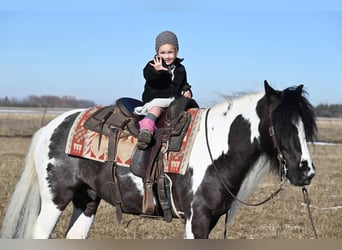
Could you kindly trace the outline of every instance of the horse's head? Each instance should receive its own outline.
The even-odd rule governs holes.
[[[261,138],[261,145],[271,157],[273,159],[272,166],[285,176],[286,176],[291,184],[299,186],[309,185],[315,174],[315,168],[308,149],[307,141],[312,141],[316,131],[315,113],[312,106],[304,96],[303,85],[295,87],[288,88],[282,91],[274,90],[265,80],[265,96],[259,101],[257,109],[261,121],[259,127]]]

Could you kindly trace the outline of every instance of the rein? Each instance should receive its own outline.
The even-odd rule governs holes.
[[[314,233],[315,239],[318,239],[317,233],[315,227],[313,220],[313,219],[310,207],[310,200],[308,196],[308,192],[306,188],[304,187],[303,186],[302,190],[304,201],[305,205],[306,203],[307,208],[310,221],[311,225],[312,228]]]

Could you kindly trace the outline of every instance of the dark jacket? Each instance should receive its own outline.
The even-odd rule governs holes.
[[[174,97],[176,98],[182,96],[182,91],[190,90],[191,86],[187,82],[187,77],[185,67],[181,63],[183,59],[177,58],[173,64],[176,66],[174,72],[174,77],[173,82],[171,74],[167,71],[156,71],[153,66],[149,65],[154,61],[150,61],[145,67],[143,71],[144,77],[146,81],[145,83],[144,90],[142,97],[144,103],[148,102],[155,98],[165,98]]]

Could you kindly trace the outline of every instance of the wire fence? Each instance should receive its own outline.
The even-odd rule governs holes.
[[[10,108],[4,107],[6,108],[0,108],[0,136],[13,137],[30,137],[40,128],[45,125],[58,115],[68,110],[67,109],[45,108],[16,108],[14,107]]]

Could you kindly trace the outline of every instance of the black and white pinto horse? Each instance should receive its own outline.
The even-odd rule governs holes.
[[[172,182],[172,196],[175,207],[183,217],[185,222],[184,238],[207,238],[221,216],[229,211],[231,217],[235,214],[241,200],[245,200],[250,192],[254,190],[264,174],[269,170],[274,170],[275,174],[281,173],[291,185],[300,186],[309,185],[315,174],[315,169],[306,143],[314,138],[316,130],[315,116],[311,105],[305,96],[303,85],[288,88],[282,91],[273,89],[265,80],[265,92],[243,96],[230,101],[226,101],[204,110],[192,151],[186,175],[168,174]],[[112,169],[106,169],[103,163],[67,155],[65,149],[68,133],[75,119],[82,110],[73,110],[60,115],[34,134],[25,163],[25,167],[9,204],[2,228],[2,238],[49,238],[61,214],[71,201],[73,205],[73,212],[65,238],[86,238],[91,227],[101,198],[113,206]],[[117,167],[117,174],[122,197],[124,214],[142,215],[143,180],[136,176],[126,167]],[[281,156],[283,164],[279,164],[279,156]]]

